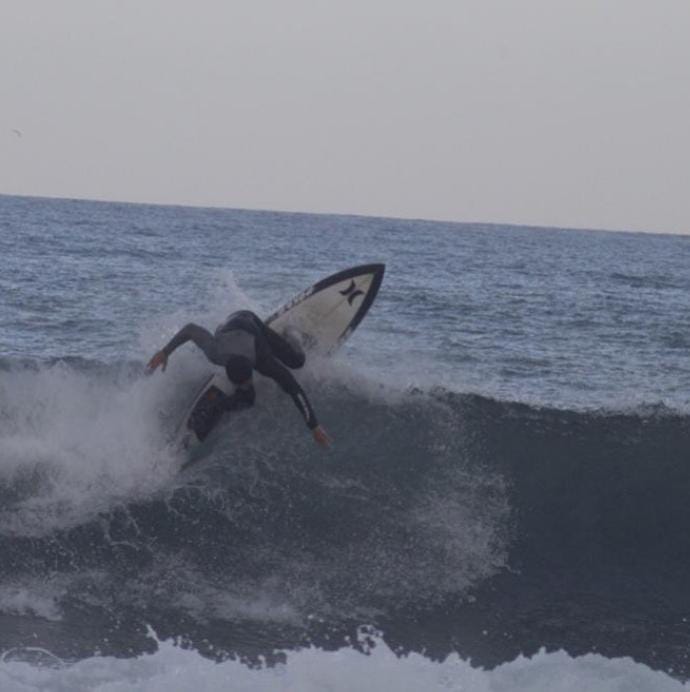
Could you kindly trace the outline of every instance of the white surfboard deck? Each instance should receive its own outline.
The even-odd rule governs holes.
[[[300,293],[269,316],[264,322],[280,334],[287,328],[295,330],[300,334],[307,354],[329,355],[336,351],[349,337],[367,313],[377,294],[385,271],[385,264],[367,264],[344,270],[323,279]],[[189,419],[198,403],[213,385],[229,396],[234,390],[224,371],[218,370],[201,381],[190,404],[186,408],[175,433],[177,445],[190,451],[201,443],[194,432],[188,428]]]

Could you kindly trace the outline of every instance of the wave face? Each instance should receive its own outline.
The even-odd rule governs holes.
[[[123,363],[116,367],[91,362],[5,363],[0,399],[3,462],[0,480],[0,609],[6,643],[16,643],[17,629],[28,620],[54,653],[67,656],[147,651],[146,623],[164,636],[185,636],[202,650],[251,654],[300,643],[345,641],[361,622],[381,624],[391,645],[443,655],[455,650],[491,665],[547,644],[578,652],[597,646],[615,656],[638,646],[641,660],[649,660],[649,645],[626,634],[625,625],[639,617],[639,598],[652,588],[663,607],[650,604],[647,618],[660,619],[689,605],[681,585],[690,564],[687,539],[690,435],[687,417],[662,409],[621,413],[560,411],[454,393],[442,389],[395,391],[341,371],[316,369],[303,378],[324,420],[337,422],[338,440],[329,455],[312,444],[290,402],[269,382],[260,382],[257,408],[230,419],[189,473],[177,473],[182,460],[165,442],[192,380],[198,379],[197,362],[183,360],[181,367],[162,378],[140,379],[138,365]],[[662,646],[654,654],[656,665],[677,661],[676,649]],[[604,602],[610,627],[625,630],[608,639],[607,623],[601,622]],[[590,616],[599,622],[598,635],[592,635]]]
[[[467,452],[473,457],[483,457],[485,463],[509,480],[511,509],[518,529],[513,544],[513,555],[523,563],[566,564],[573,566],[585,560],[622,566],[655,567],[661,562],[683,568],[690,566],[690,546],[685,533],[690,521],[690,467],[687,462],[687,452],[690,447],[690,418],[661,406],[641,408],[630,412],[577,412],[531,407],[521,404],[498,402],[480,397],[447,394],[440,397],[457,410],[464,423],[472,429],[475,436]]]
[[[42,581],[42,597],[65,615],[87,605],[104,619],[130,620],[134,608],[162,627],[179,619],[263,622],[301,628],[307,623],[370,619],[406,606],[438,603],[495,573],[504,563],[509,512],[501,478],[468,458],[455,406],[423,393],[395,394],[355,383],[306,381],[324,419],[338,422],[338,444],[330,455],[315,447],[289,400],[267,381],[260,383],[258,406],[249,414],[237,414],[215,438],[204,459],[190,472],[176,473],[183,459],[166,447],[166,435],[184,398],[167,400],[173,378],[141,379],[125,364],[115,369],[95,364],[57,362],[50,365],[11,367],[6,371],[0,401],[2,446],[5,456],[0,479],[0,575],[8,590],[22,583]]]

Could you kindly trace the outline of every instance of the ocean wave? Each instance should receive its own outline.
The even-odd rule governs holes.
[[[331,455],[314,446],[291,402],[269,382],[260,382],[257,408],[232,417],[194,473],[177,474],[182,458],[167,446],[167,435],[185,399],[179,395],[180,382],[192,380],[195,363],[183,361],[179,370],[165,378],[141,379],[122,366],[99,372],[95,366],[61,362],[11,371],[2,381],[0,438],[4,459],[0,474],[0,575],[9,580],[23,573],[104,571],[107,583],[134,575],[135,592],[165,581],[168,588],[140,600],[166,607],[204,583],[210,590],[225,582],[244,597],[260,583],[259,601],[272,593],[288,594],[277,611],[340,616],[374,612],[414,601],[436,602],[449,593],[458,593],[502,567],[508,514],[502,478],[476,465],[467,455],[455,410],[423,392],[393,393],[375,386],[322,379],[319,373],[305,373],[305,384],[337,441]],[[137,600],[132,589],[121,602]]]
[[[277,517],[288,512],[322,513],[323,535],[369,533],[387,519],[401,510],[409,523],[416,516],[451,516],[450,497],[465,514],[475,512],[473,490],[504,499],[512,512],[513,545],[528,535],[549,542],[549,554],[571,549],[586,535],[586,546],[656,554],[670,541],[678,540],[690,514],[686,490],[690,485],[690,472],[684,458],[690,446],[689,417],[656,402],[624,411],[569,411],[503,401],[443,389],[395,391],[375,383],[306,374],[321,416],[338,439],[330,457],[313,448],[288,402],[270,382],[259,382],[259,403],[252,412],[234,416],[195,474],[176,475],[181,460],[166,445],[171,426],[186,400],[183,394],[199,376],[199,362],[191,359],[170,378],[140,378],[141,364],[123,363],[115,366],[75,359],[41,364],[14,363],[0,381],[0,446],[3,456],[0,478],[4,535],[35,535],[73,528],[116,507],[134,508],[164,501],[199,507],[207,503],[210,519],[220,492],[225,503]],[[41,525],[41,497],[50,516]],[[285,529],[284,518],[275,521],[275,533]],[[494,510],[505,526],[506,509]],[[342,524],[328,515],[348,518]]]
[[[167,437],[204,366],[192,357],[179,359],[164,377],[141,378],[139,366],[57,362],[6,367],[0,382],[0,613],[29,613],[32,600],[40,604],[36,617],[95,623],[126,629],[135,640],[142,621],[154,623],[166,636],[195,631],[200,642],[218,620],[241,640],[255,623],[269,648],[286,635],[293,643],[326,624],[416,620],[414,613],[463,607],[471,616],[474,602],[539,604],[545,576],[572,590],[585,579],[610,593],[621,574],[687,573],[690,472],[686,460],[690,439],[688,417],[657,404],[624,411],[562,411],[445,390],[397,390],[324,363],[300,375],[321,417],[337,441],[328,455],[314,445],[290,401],[270,382],[260,381],[256,409],[231,417],[192,472],[178,473],[183,457],[171,451]],[[34,593],[17,585],[39,583],[42,588]],[[533,583],[514,575],[539,575]],[[98,637],[85,626],[87,643]]]
[[[442,395],[473,433],[466,453],[502,475],[509,487],[509,500],[516,528],[511,553],[522,563],[547,560],[578,562],[588,559],[620,564],[688,564],[690,553],[686,535],[690,512],[687,500],[690,487],[690,466],[686,463],[690,442],[690,418],[661,404],[648,404],[623,412],[603,410],[585,412],[549,409],[449,393]]]

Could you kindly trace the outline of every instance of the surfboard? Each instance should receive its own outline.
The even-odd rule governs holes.
[[[296,332],[308,357],[314,354],[329,355],[335,352],[351,335],[368,312],[378,293],[385,271],[385,264],[366,264],[343,270],[321,280],[298,294],[266,318],[265,323],[279,333]],[[178,445],[190,451],[206,440],[224,414],[221,404],[222,396],[232,394],[233,386],[223,371],[219,370],[205,378],[200,384],[185,411],[176,430]]]

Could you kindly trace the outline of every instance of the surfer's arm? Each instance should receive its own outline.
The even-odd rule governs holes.
[[[285,371],[292,382],[283,384],[279,382],[284,391],[290,395],[298,409],[304,418],[307,426],[310,430],[314,430],[320,426],[310,402],[306,394],[292,374],[286,369]]]
[[[256,364],[256,368],[259,373],[272,379],[292,398],[296,406],[304,418],[308,428],[312,431],[320,426],[307,396],[291,372],[274,358],[265,358]]]
[[[179,346],[180,346],[191,340],[208,356],[215,349],[215,341],[214,337],[209,331],[202,327],[193,323],[188,323],[175,334],[162,350],[168,358]]]
[[[193,323],[189,323],[179,330],[167,344],[151,358],[147,366],[150,372],[154,371],[161,365],[164,372],[166,370],[168,357],[180,346],[191,340],[200,348],[211,362],[215,362],[216,346],[214,336],[207,330]]]

